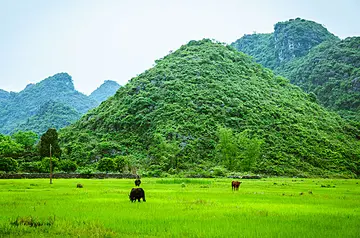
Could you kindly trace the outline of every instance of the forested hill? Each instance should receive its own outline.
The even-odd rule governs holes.
[[[16,129],[22,131],[32,131],[39,135],[44,133],[50,128],[60,129],[74,122],[80,118],[81,114],[72,107],[62,103],[50,100],[44,103],[36,113],[35,115],[28,118],[25,123],[18,125]]]
[[[120,86],[117,82],[110,80],[105,80],[103,84],[91,93],[89,97],[94,100],[99,104],[107,99],[111,96],[115,94],[116,92],[120,87]]]
[[[0,133],[8,134],[20,129],[25,130],[33,129],[37,132],[46,132],[45,125],[48,125],[52,127],[59,128],[63,125],[67,125],[74,120],[77,114],[77,119],[83,114],[89,110],[97,106],[99,102],[75,90],[71,76],[66,73],[60,73],[47,78],[36,84],[30,84],[26,86],[26,88],[18,93],[11,92],[9,93],[3,90],[0,91]],[[49,109],[49,101],[61,103],[56,107],[56,110],[43,110],[45,108]],[[52,113],[70,113],[65,115],[49,115]],[[64,105],[67,107],[59,110],[59,105]],[[62,121],[65,119],[70,119],[66,122]],[[60,120],[51,120],[57,118]],[[41,113],[46,113],[42,115]]]
[[[280,66],[294,59],[305,55],[314,47],[325,41],[337,41],[340,39],[331,33],[323,26],[315,22],[297,18],[288,21],[275,23],[274,32],[269,34],[259,34],[245,35],[231,44],[233,46],[238,50],[254,57],[257,62],[271,69],[275,69]]]
[[[357,85],[359,76],[360,64],[359,66],[360,46],[359,37],[353,37],[341,41],[318,23],[297,18],[298,19],[277,23],[275,26],[274,33],[268,34],[260,34],[246,35],[241,38],[232,44],[238,50],[244,52],[254,57],[255,61],[267,67],[272,69],[277,73],[290,79],[291,82],[299,86],[308,93],[314,93],[318,99],[319,103],[331,109],[336,111],[345,118],[360,122],[360,93]]]
[[[336,42],[325,42],[314,48],[305,56],[294,60],[285,65],[277,70],[281,74],[291,79],[291,82],[298,85],[306,91],[315,93],[319,101],[325,106],[337,111],[345,118],[354,120],[360,122],[360,37],[351,37],[344,40]]]
[[[155,62],[156,66],[144,72],[119,89],[115,95],[87,114],[74,124],[59,131],[64,158],[74,159],[80,164],[93,163],[103,157],[127,156],[129,163],[139,170],[151,173],[162,172],[172,173],[176,171],[189,170],[198,173],[213,171],[213,166],[223,166],[231,171],[248,171],[279,175],[307,175],[346,174],[353,176],[360,175],[360,152],[359,131],[347,123],[336,114],[328,111],[315,102],[313,97],[303,92],[300,88],[289,83],[287,79],[276,75],[254,62],[251,58],[229,46],[207,40],[191,41],[176,51]]]

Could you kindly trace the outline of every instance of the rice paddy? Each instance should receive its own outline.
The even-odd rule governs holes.
[[[134,179],[55,179],[51,186],[48,179],[0,180],[0,237],[198,237],[360,237],[360,186],[358,180],[324,179],[269,178],[258,180],[242,180],[239,191],[231,191],[231,179],[221,179],[143,178],[141,185],[145,192],[147,202],[130,202],[128,195],[134,184]],[[78,183],[82,184],[84,188],[77,188]]]

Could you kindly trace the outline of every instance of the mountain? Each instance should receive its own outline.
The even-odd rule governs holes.
[[[0,101],[1,105],[2,103],[6,103],[11,97],[11,94],[8,92],[4,90],[0,89]]]
[[[351,37],[337,42],[325,42],[314,48],[305,56],[295,59],[277,70],[280,74],[290,78],[292,83],[298,85],[306,91],[314,93],[319,101],[325,106],[336,111],[345,118],[360,122],[360,37]]]
[[[126,85],[120,88],[114,96],[105,101],[98,107],[84,115],[79,121],[61,130],[59,134],[64,157],[75,160],[80,164],[92,163],[104,157],[126,156],[137,170],[152,172],[160,170],[170,173],[183,170],[202,171],[209,171],[217,165],[224,165],[219,150],[220,137],[227,141],[219,132],[224,128],[232,131],[233,135],[245,141],[258,140],[263,141],[260,154],[254,165],[248,170],[255,173],[299,176],[333,174],[346,174],[356,177],[360,172],[360,137],[359,130],[349,124],[336,114],[328,111],[314,101],[313,97],[292,84],[285,78],[278,76],[254,62],[251,58],[229,46],[207,40],[190,42],[174,52],[155,62],[155,66],[129,81]],[[230,170],[247,171],[240,166],[234,167],[242,157],[230,158],[234,162],[234,166],[228,164],[226,168]],[[254,148],[247,147],[248,156],[251,157]],[[227,143],[232,146],[230,138]]]
[[[360,94],[358,86],[360,66],[359,67],[360,46],[359,37],[352,37],[344,40],[340,40],[320,24],[302,19],[298,18],[284,22],[277,23],[272,34],[260,34],[246,35],[236,41],[232,44],[236,49],[254,57],[255,61],[266,67],[271,68],[277,73],[290,79],[291,82],[299,86],[308,93],[314,93],[320,103],[330,109],[338,112],[342,117],[360,122]]]
[[[48,128],[54,128],[59,129],[64,127],[74,122],[80,118],[81,114],[72,107],[59,102],[53,101],[50,100],[43,104],[34,116],[29,117],[26,122],[21,124],[17,126],[17,130],[26,131],[32,131],[40,135],[47,131]]]
[[[113,96],[120,87],[120,86],[117,82],[109,80],[105,80],[103,84],[91,93],[89,97],[94,100],[98,102],[98,104],[99,104],[107,99],[111,96]]]
[[[337,41],[340,39],[331,33],[324,27],[316,22],[305,20],[300,18],[296,18],[288,21],[276,23],[274,28],[274,32],[269,34],[255,34],[245,35],[231,44],[234,47],[238,50],[254,57],[257,62],[271,69],[275,69],[281,65],[286,63],[294,59],[305,55],[314,47],[325,41]]]
[[[87,96],[75,90],[71,76],[66,73],[60,73],[47,78],[36,84],[28,84],[25,89],[18,93],[13,92],[9,93],[0,89],[0,133],[8,134],[18,130],[32,129],[39,133],[43,133],[47,130],[46,126],[51,125],[56,128],[60,128],[79,118],[82,115],[99,104],[103,98],[110,96],[115,92],[118,87],[115,83],[110,82],[99,88],[93,97]],[[49,119],[55,119],[50,124]],[[52,113],[56,114],[50,115]]]

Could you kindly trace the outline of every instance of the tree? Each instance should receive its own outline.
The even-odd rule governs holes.
[[[59,145],[58,142],[58,134],[55,128],[49,128],[46,133],[43,134],[40,139],[39,144],[39,150],[40,156],[45,157],[49,156],[50,154],[50,143],[52,148],[51,149],[52,155],[58,158],[60,158],[61,154],[61,150]]]
[[[27,132],[19,131],[12,135],[12,137],[16,142],[17,143],[23,145],[26,150],[31,150],[35,144],[37,140],[37,134],[31,131],[25,131]]]
[[[74,161],[68,160],[63,160],[59,163],[59,167],[62,171],[67,172],[72,172],[76,171],[77,167],[77,165]]]
[[[0,171],[11,172],[16,172],[18,168],[18,162],[12,158],[8,157],[2,157],[4,158],[0,158]]]
[[[128,163],[127,158],[126,156],[117,156],[114,160],[114,161],[116,164],[116,171],[123,172],[127,163]]]
[[[10,136],[1,135],[0,133],[0,156],[5,157],[18,157],[23,151],[23,149],[21,145],[12,140]]]
[[[218,135],[219,141],[216,147],[219,162],[220,162],[230,169],[233,170],[235,166],[235,160],[239,154],[239,150],[236,144],[236,140],[233,134],[233,133],[232,129],[228,128],[219,127],[218,130]]]
[[[179,161],[178,160],[178,155],[181,150],[176,140],[167,141],[160,133],[155,133],[154,138],[154,145],[149,148],[149,153],[153,158],[150,164],[157,165],[162,169],[160,170],[166,171],[171,168],[175,168],[174,169],[178,168]]]
[[[41,160],[41,171],[45,173],[49,173],[50,171],[50,157],[46,157]],[[52,169],[54,172],[55,168],[58,168],[60,163],[59,164],[59,159],[55,157],[53,157],[51,158],[52,164]]]
[[[229,170],[235,170],[250,171],[261,154],[261,146],[263,141],[255,137],[250,139],[249,131],[246,130],[238,134],[233,133],[232,129],[220,127],[218,130],[219,141],[216,147],[218,154],[219,161],[226,166]]]
[[[22,172],[35,173],[39,173],[43,171],[42,165],[41,161],[37,161],[35,162],[25,162],[21,163],[20,168],[20,169]]]
[[[260,157],[261,153],[261,145],[263,144],[263,140],[259,139],[255,137],[254,138],[250,138],[249,132],[250,131],[246,130],[237,135],[237,140],[236,142],[239,149],[239,153],[238,157],[240,158],[240,169],[243,171],[250,171],[256,162],[256,160]]]
[[[99,161],[98,166],[98,170],[101,171],[107,172],[111,171],[115,171],[116,169],[116,164],[113,159],[109,158],[103,158]]]

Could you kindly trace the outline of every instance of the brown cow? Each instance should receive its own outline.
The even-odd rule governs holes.
[[[236,181],[232,181],[232,188],[233,192],[234,190],[238,190],[242,182]]]

